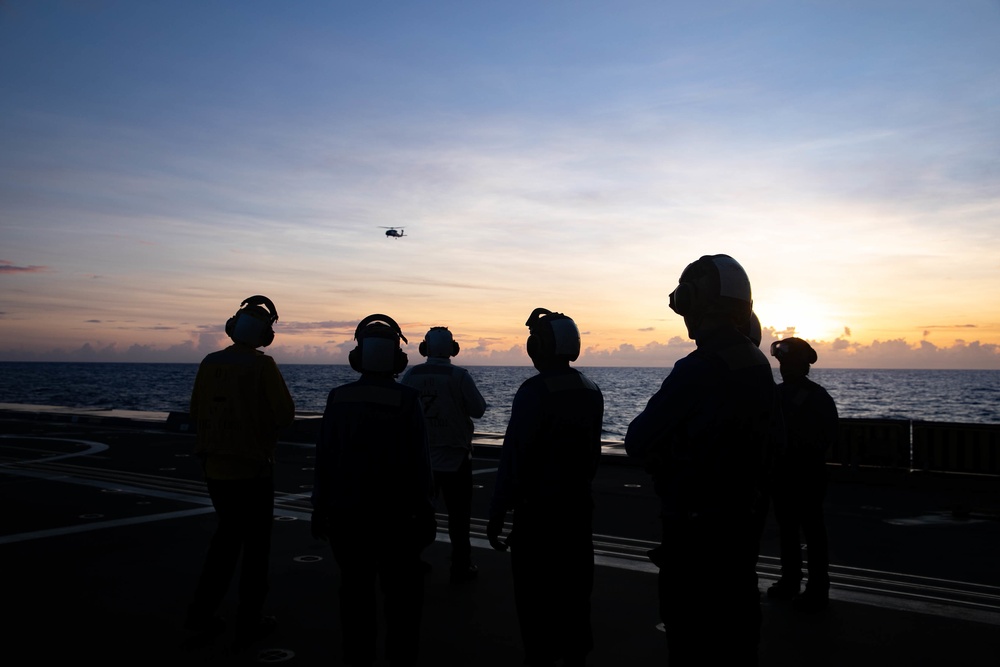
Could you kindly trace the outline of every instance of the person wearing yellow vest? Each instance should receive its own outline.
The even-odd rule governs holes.
[[[201,459],[208,491],[219,519],[184,626],[194,634],[190,641],[196,644],[210,641],[225,630],[225,621],[216,614],[242,556],[235,644],[242,647],[276,628],[276,620],[261,613],[268,588],[269,558],[274,499],[273,466],[278,430],[294,421],[295,405],[274,359],[256,348],[268,346],[274,338],[273,324],[279,319],[273,302],[260,295],[247,298],[225,327],[234,344],[206,356],[199,366],[190,403],[191,420],[197,431],[196,453]]]

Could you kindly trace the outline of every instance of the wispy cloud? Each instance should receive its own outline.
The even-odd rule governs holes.
[[[51,271],[48,266],[31,265],[25,266],[16,265],[6,260],[0,260],[0,274],[27,273],[41,273]]]
[[[925,325],[919,328],[926,329],[954,329],[973,328],[977,328],[978,325],[974,324],[954,324],[952,325]]]

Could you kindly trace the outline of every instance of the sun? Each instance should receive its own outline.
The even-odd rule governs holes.
[[[811,340],[832,340],[841,335],[844,329],[843,323],[839,322],[831,315],[832,311],[829,305],[802,293],[789,290],[759,301],[754,300],[754,309],[764,328],[772,327],[777,332],[787,331],[794,328],[794,335],[800,338]]]

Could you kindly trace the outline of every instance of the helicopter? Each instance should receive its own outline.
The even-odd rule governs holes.
[[[405,236],[403,227],[398,230],[393,227],[379,227],[383,229],[386,229],[385,236],[397,239],[401,238]]]

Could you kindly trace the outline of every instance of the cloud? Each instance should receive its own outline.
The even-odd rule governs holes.
[[[876,340],[866,344],[839,337],[832,341],[809,341],[819,355],[818,368],[1000,369],[1000,345],[959,339],[947,346],[936,345],[926,340],[914,344],[903,338]],[[186,341],[168,346],[134,344],[124,347],[114,344],[85,343],[75,348],[37,351],[21,348],[0,349],[0,361],[82,361],[107,362],[196,363],[210,352],[224,348],[231,342],[220,329],[199,331]],[[613,348],[586,347],[576,365],[581,367],[594,366],[653,367],[668,368],[695,349],[694,341],[674,336],[665,343],[653,342],[641,346],[625,343]],[[346,364],[348,352],[355,347],[355,341],[348,336],[341,340],[333,339],[324,344],[277,344],[264,349],[280,363],[323,364]],[[531,364],[522,343],[496,350],[496,339],[481,338],[462,346],[459,363],[470,366],[489,365],[525,366]],[[761,349],[766,352],[771,342],[782,337],[773,327],[762,330]],[[415,344],[406,347],[411,363],[418,363]]]
[[[357,326],[358,322],[353,320],[332,320],[316,322],[286,322],[283,320],[279,320],[276,330],[285,333],[305,332],[328,331],[339,331],[351,333],[352,337]]]
[[[49,266],[40,266],[36,265],[24,266],[17,266],[6,260],[0,260],[0,275],[4,274],[25,273],[42,273],[50,271]]]
[[[843,338],[837,338],[831,345],[832,350],[841,350],[849,348],[852,344],[847,340]]]
[[[667,367],[671,366],[679,359],[685,356],[695,349],[694,341],[675,336],[665,344],[654,341],[642,346],[637,346],[627,343],[621,344],[616,348],[587,347],[577,365],[608,366],[640,366]]]
[[[974,324],[956,324],[954,325],[924,325],[920,328],[924,328],[925,330],[936,329],[952,329],[973,328],[977,328],[978,325]]]
[[[818,367],[842,368],[915,369],[1000,369],[1000,345],[975,341],[955,340],[951,346],[939,346],[924,339],[915,345],[902,338],[886,340],[875,340],[866,345],[839,338],[832,342],[810,341],[819,356]]]

